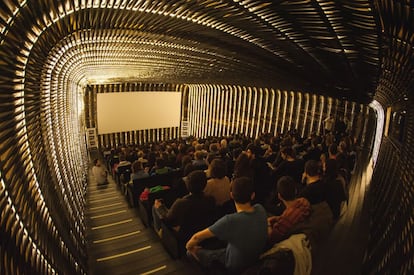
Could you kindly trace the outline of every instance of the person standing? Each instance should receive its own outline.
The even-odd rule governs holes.
[[[333,132],[334,128],[335,120],[333,116],[334,115],[331,115],[325,119],[324,122],[324,134],[327,135],[325,134],[329,133]]]
[[[102,162],[98,159],[95,159],[94,161],[94,165],[92,169],[92,174],[94,177],[98,186],[101,185],[106,184],[108,183],[107,178],[107,172],[101,163]]]

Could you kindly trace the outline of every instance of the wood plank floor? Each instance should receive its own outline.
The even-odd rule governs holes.
[[[88,260],[89,270],[89,274],[135,274],[196,274],[201,273],[194,266],[184,260],[173,260],[165,250],[161,244],[158,237],[152,229],[145,228],[138,216],[137,209],[129,208],[128,204],[113,180],[111,179],[108,185],[103,187],[97,187],[94,180],[91,177],[87,195],[87,209],[86,213],[87,223]]]

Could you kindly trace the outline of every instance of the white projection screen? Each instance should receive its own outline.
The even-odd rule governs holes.
[[[110,93],[97,93],[97,128],[98,134],[103,134],[132,131],[150,129],[176,127],[180,126],[181,92],[152,92],[132,92]]]

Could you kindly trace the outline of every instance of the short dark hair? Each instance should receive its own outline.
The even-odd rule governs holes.
[[[213,159],[213,160],[211,163],[210,175],[212,178],[216,178],[220,179],[223,178],[226,174],[226,169],[225,162],[221,159],[215,158],[217,159]]]
[[[246,150],[250,150],[252,154],[253,154],[257,157],[261,156],[260,155],[260,150],[259,146],[256,145],[252,143],[251,143],[247,146]]]
[[[304,169],[307,175],[308,174],[310,176],[315,176],[320,175],[320,166],[318,161],[314,160],[309,160],[305,163],[305,167]]]
[[[193,194],[202,194],[205,187],[207,183],[207,179],[206,174],[203,172],[205,171],[198,170],[191,172],[188,176],[187,187],[188,191],[192,193]]]
[[[332,143],[329,147],[328,150],[330,154],[335,155],[338,153],[338,145],[336,143]]]
[[[295,152],[292,147],[288,146],[284,146],[286,147],[283,147],[280,151],[288,156],[292,157],[293,158],[297,157],[296,156]]]
[[[164,159],[160,158],[157,158],[156,161],[156,166],[159,168],[163,168],[165,167],[165,163]]]
[[[289,176],[284,176],[280,178],[277,183],[277,191],[284,200],[289,201],[295,199],[296,189],[296,185],[294,179]]]
[[[94,159],[94,165],[96,166],[99,160],[100,159]]]
[[[132,171],[135,173],[141,170],[143,170],[143,166],[141,161],[136,160],[136,162],[135,160],[132,164]]]
[[[233,198],[236,203],[246,203],[250,201],[251,201],[251,196],[254,192],[254,185],[252,179],[247,177],[241,177],[234,179],[234,180],[231,185],[231,190]]]

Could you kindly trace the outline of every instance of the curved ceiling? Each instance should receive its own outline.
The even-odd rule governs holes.
[[[235,84],[262,86],[308,91],[366,103],[373,98],[378,77],[379,53],[377,29],[369,1],[329,1],[325,0],[285,1],[220,0],[179,1],[105,0],[98,1],[86,0],[70,0],[59,3],[48,1],[9,1],[3,2],[3,18],[2,41],[16,49],[16,44],[21,44],[22,51],[28,51],[40,70],[45,62],[39,56],[55,59],[50,52],[77,52],[73,57],[79,60],[75,69],[85,82],[116,82],[128,80],[155,82]],[[11,29],[14,37],[6,35]],[[29,39],[34,45],[27,45]]]

